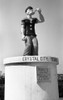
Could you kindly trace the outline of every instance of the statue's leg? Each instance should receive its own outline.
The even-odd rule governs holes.
[[[33,46],[33,55],[38,55],[38,41],[36,37],[35,36],[32,40]]]
[[[31,53],[32,41],[30,36],[26,36],[25,46],[25,50],[24,51],[23,56],[30,55],[31,55]]]

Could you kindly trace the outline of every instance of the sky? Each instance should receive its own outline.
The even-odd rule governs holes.
[[[63,13],[62,15],[63,8],[63,4],[62,0],[0,0],[0,70],[5,71],[5,69],[3,63],[3,59],[9,57],[22,56],[24,49],[24,43],[21,39],[21,34],[20,30],[21,26],[21,20],[26,17],[25,10],[27,6],[31,6],[35,9],[39,7],[40,8],[41,8],[43,16],[44,16],[45,20],[45,22],[43,23],[38,24],[35,26],[36,30],[36,32],[39,44],[39,55],[44,56],[49,56],[58,57],[59,59],[58,72],[63,73],[63,68],[62,70],[63,62],[63,56],[62,58],[63,52]],[[39,16],[37,12],[34,16],[35,17],[39,18]]]

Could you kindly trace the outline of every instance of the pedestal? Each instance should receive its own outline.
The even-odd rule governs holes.
[[[13,57],[4,59],[5,71],[5,100],[57,100],[59,99],[58,88],[57,74],[57,70],[56,65],[58,65],[58,59],[54,57],[49,57],[33,56],[24,56],[20,57]]]

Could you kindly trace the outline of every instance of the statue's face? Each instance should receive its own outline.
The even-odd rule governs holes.
[[[28,14],[26,15],[33,15],[34,14],[33,9],[28,9],[26,13]]]

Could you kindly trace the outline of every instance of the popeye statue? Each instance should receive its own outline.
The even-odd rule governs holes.
[[[35,9],[37,10],[33,10],[33,7],[30,6],[25,9],[26,16],[27,17],[22,20],[21,21],[21,27],[22,39],[25,43],[25,49],[23,55],[23,56],[32,55],[38,55],[38,43],[37,36],[35,32],[35,24],[44,22],[44,18],[41,12],[41,9],[37,8]],[[39,14],[39,19],[38,19],[34,17],[32,17],[37,11]]]

